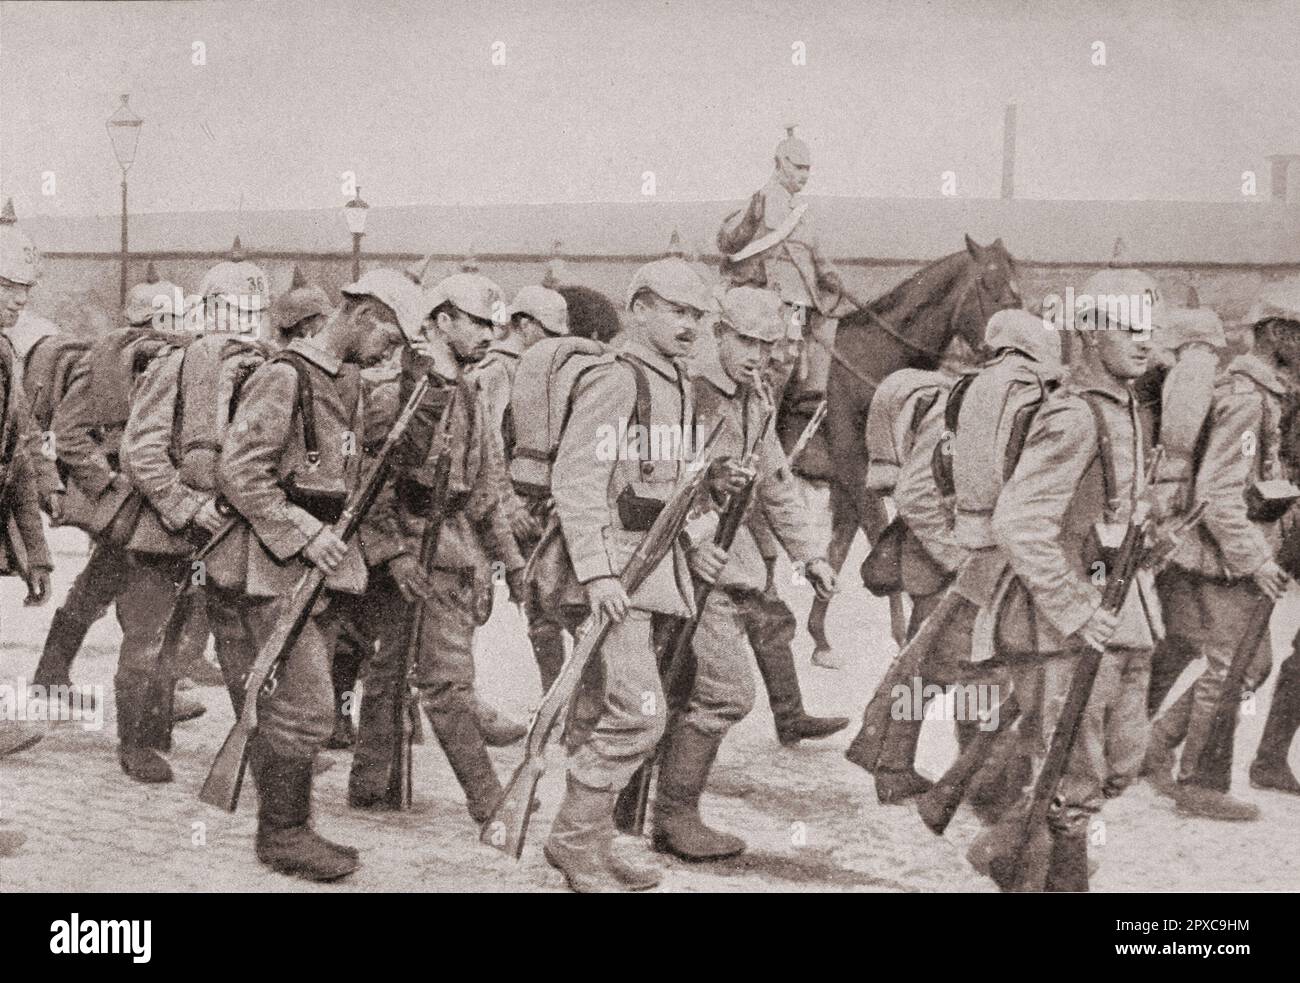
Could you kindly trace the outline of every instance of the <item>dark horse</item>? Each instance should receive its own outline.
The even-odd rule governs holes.
[[[982,350],[986,321],[996,310],[1021,306],[1015,263],[999,239],[983,247],[966,235],[966,249],[944,257],[919,270],[889,292],[840,320],[828,379],[826,433],[831,465],[824,477],[829,479],[833,531],[828,558],[838,574],[859,528],[873,542],[888,522],[882,499],[865,488],[867,459],[864,434],[868,409],[876,387],[889,373],[908,367],[935,369],[952,338],[959,336],[977,353]],[[821,658],[829,657],[830,647],[825,634],[826,601],[814,601],[807,626]]]

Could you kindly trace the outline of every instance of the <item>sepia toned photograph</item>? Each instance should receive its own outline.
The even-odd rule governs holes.
[[[852,893],[1145,895],[1107,925],[1117,944],[1173,944],[1172,955],[1249,955],[1251,935],[1229,896],[1190,914],[1150,895],[1291,894],[1300,884],[1300,2],[795,0],[265,0],[0,3],[0,893],[7,895],[505,893]],[[85,903],[51,924],[41,951],[150,959],[148,934],[112,931]]]

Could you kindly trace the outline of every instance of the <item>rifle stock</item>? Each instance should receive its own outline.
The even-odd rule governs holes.
[[[598,613],[593,613],[578,631],[577,640],[530,722],[525,748],[525,757],[512,776],[492,813],[481,827],[480,842],[503,851],[517,859],[522,855],[535,789],[545,771],[545,750],[549,737],[573,694],[589,661],[599,649],[611,627],[607,619]],[[686,521],[690,507],[705,477],[723,423],[718,420],[696,456],[693,474],[679,486],[641,541],[619,578],[626,593],[631,597],[672,547]]]
[[[257,729],[258,697],[268,685],[281,662],[287,657],[308,619],[325,583],[325,573],[313,565],[306,568],[290,595],[272,634],[262,645],[247,677],[242,710],[216,757],[200,792],[199,800],[231,812],[236,809],[248,753],[248,746]],[[349,501],[342,515],[331,529],[345,542],[351,539],[382,488],[393,451],[407,428],[429,385],[426,377],[418,382],[392,429],[385,439],[369,476]]]
[[[982,768],[999,737],[1006,735],[1019,717],[1021,712],[1016,696],[1012,693],[998,705],[999,728],[989,730],[980,730],[940,779],[930,790],[916,797],[917,810],[923,822],[934,834],[942,836],[968,791],[970,784]]]

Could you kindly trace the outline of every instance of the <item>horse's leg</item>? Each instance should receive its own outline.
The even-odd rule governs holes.
[[[832,521],[831,534],[827,559],[838,577],[860,525],[857,503],[851,495],[845,493],[837,483],[832,482],[830,488],[830,504]],[[808,619],[808,631],[815,644],[813,663],[828,668],[840,668],[839,664],[833,658],[830,644],[825,632],[825,623],[829,600],[814,599]]]

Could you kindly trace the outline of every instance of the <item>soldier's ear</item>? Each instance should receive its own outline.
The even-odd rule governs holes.
[[[968,252],[974,259],[978,260],[982,259],[983,248],[971,238],[969,234],[964,234],[965,245]]]

